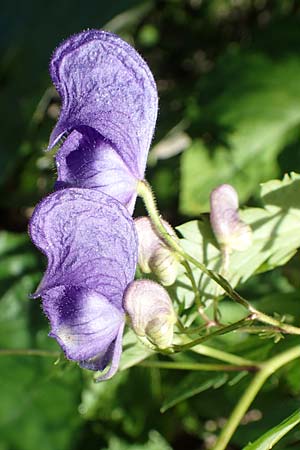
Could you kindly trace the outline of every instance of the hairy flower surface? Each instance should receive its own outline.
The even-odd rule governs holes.
[[[49,148],[53,147],[62,136],[67,136],[56,157],[58,172],[58,188],[71,186],[97,188],[119,200],[132,214],[136,198],[136,189],[137,181],[143,178],[149,149],[156,121],[158,104],[157,91],[153,77],[146,63],[132,47],[117,36],[106,31],[90,30],[71,37],[60,45],[55,51],[50,64],[51,77],[62,99],[62,107],[59,119],[50,137]]]
[[[33,242],[46,256],[48,260],[47,269],[34,297],[42,296],[43,308],[51,323],[51,336],[57,339],[68,358],[77,361],[82,367],[94,370],[103,370],[110,364],[109,370],[101,379],[110,378],[117,369],[121,351],[124,324],[123,297],[125,290],[134,277],[137,260],[137,238],[133,221],[126,208],[113,198],[97,190],[77,188],[68,188],[56,192],[43,199],[35,210],[31,219],[29,231]]]

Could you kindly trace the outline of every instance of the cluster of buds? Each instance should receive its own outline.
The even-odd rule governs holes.
[[[124,299],[124,308],[130,319],[132,328],[140,338],[145,338],[160,349],[168,348],[173,342],[173,329],[176,322],[176,316],[168,293],[161,285],[149,280],[139,280],[131,283],[127,289]],[[240,219],[238,210],[239,206],[238,195],[234,188],[228,184],[223,184],[213,190],[210,197],[211,209],[210,217],[211,225],[223,255],[223,270],[227,270],[228,258],[233,250],[243,251],[249,248],[252,242],[252,232],[250,227]],[[164,242],[163,237],[159,235],[148,217],[135,218],[135,226],[137,231],[139,244],[138,259],[139,267],[143,273],[153,273],[162,284],[167,286],[174,283],[178,274],[179,259],[173,250]],[[177,236],[172,228],[166,221],[162,220],[166,232],[176,240]]]
[[[252,243],[252,231],[249,225],[242,221],[239,216],[239,201],[237,192],[230,184],[222,184],[214,189],[211,193],[210,198],[210,220],[213,231],[220,247],[230,253],[234,250],[241,251],[247,250]],[[134,220],[135,226],[138,236],[139,245],[138,260],[139,267],[144,274],[152,273],[156,275],[159,280],[163,285],[168,286],[174,283],[178,274],[179,260],[178,256],[164,241],[162,236],[158,234],[154,226],[149,217],[141,217]],[[179,239],[173,229],[163,218],[161,221],[167,234],[175,240]]]
[[[176,323],[176,315],[170,298],[165,288],[156,282],[149,280],[138,280],[131,283],[126,291],[123,305],[126,312],[130,319],[131,325],[134,331],[140,338],[145,339],[152,345],[161,349],[166,349],[172,345],[174,324]],[[157,233],[149,217],[141,217],[134,220],[138,238],[138,263],[142,272],[146,274],[153,273],[161,284],[168,286],[174,283],[178,274],[179,261],[177,255],[174,253]],[[164,226],[167,233],[175,239],[178,239],[173,229],[166,221],[162,220]]]

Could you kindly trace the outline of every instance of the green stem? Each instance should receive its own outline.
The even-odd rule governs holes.
[[[156,201],[154,195],[150,186],[146,180],[140,180],[137,189],[139,196],[143,199],[145,206],[154,225],[164,241],[184,260],[187,260],[197,267],[210,278],[223,288],[229,297],[247,309],[252,315],[253,320],[257,320],[264,323],[278,327],[284,333],[300,335],[300,328],[283,323],[259,311],[249,304],[248,301],[237,293],[223,276],[209,269],[203,264],[184,251],[179,242],[171,236],[165,228],[160,217],[160,215],[156,205]]]
[[[300,346],[298,345],[272,358],[264,363],[261,370],[257,373],[242,396],[231,414],[222,431],[213,450],[225,450],[230,440],[242,419],[261,388],[269,376],[271,375],[280,368],[296,358],[300,358]]]
[[[203,305],[200,298],[199,291],[194,277],[193,272],[188,261],[184,260],[182,263],[186,270],[186,274],[189,279],[191,282],[192,288],[194,293],[195,301],[195,302],[198,307],[202,307]]]
[[[207,323],[201,325],[197,327],[189,327],[185,328],[181,323],[179,319],[177,321],[177,325],[179,329],[179,330],[177,333],[177,334],[192,335],[198,334],[204,330],[205,329],[207,329]]]
[[[265,326],[257,325],[259,326],[244,327],[240,329],[241,332],[258,334],[263,333],[280,333],[283,331],[279,328],[274,326]]]
[[[229,271],[230,263],[230,253],[229,249],[225,246],[221,244],[221,266],[219,272],[220,275],[225,279],[227,276]],[[220,285],[217,286],[216,294],[216,298],[223,294],[223,289],[224,288],[220,289]]]
[[[192,348],[192,351],[201,355],[206,356],[225,362],[236,365],[254,365],[258,363],[244,358],[209,346],[198,344]],[[179,319],[178,318],[178,325],[184,334],[189,334],[184,331],[184,328]],[[239,329],[245,329],[245,326]],[[203,326],[201,328],[203,331]]]
[[[36,129],[39,124],[41,123],[44,118],[51,101],[55,95],[56,91],[55,91],[54,87],[51,87],[46,89],[39,102],[34,112],[28,127]]]
[[[208,340],[213,337],[220,335],[225,334],[229,332],[234,331],[248,323],[251,319],[249,315],[248,317],[242,319],[229,325],[227,325],[216,330],[204,336],[198,338],[192,341],[185,344],[179,345],[174,345],[173,347],[174,353],[184,351],[189,349]]]
[[[244,365],[258,365],[258,363],[254,361],[250,360],[244,358],[215,348],[200,344],[199,344],[192,348],[192,350],[196,353],[205,356],[206,356],[235,365],[243,366]]]
[[[293,334],[300,335],[300,328],[290,325],[283,323],[270,316],[269,316],[258,310],[252,307],[253,317],[253,319],[255,319],[261,322],[266,324],[271,325],[277,328],[277,331],[288,334]]]
[[[60,356],[60,352],[54,351],[43,350],[35,349],[0,349],[0,356],[8,356],[12,355],[13,356],[17,355],[18,356],[32,356],[51,357],[57,358]]]
[[[256,371],[260,368],[256,365],[246,365],[242,366],[232,365],[217,364],[201,363],[177,362],[161,361],[143,361],[138,364],[139,366],[163,369],[189,370],[192,371]]]
[[[209,346],[199,344],[192,347],[192,351],[201,355],[206,356],[225,362],[236,365],[254,365],[258,363],[244,358]],[[178,325],[181,330],[183,329],[182,334],[190,334],[185,331],[183,326],[178,319]],[[245,327],[241,327],[240,329],[245,329]],[[203,326],[201,328],[203,331]]]

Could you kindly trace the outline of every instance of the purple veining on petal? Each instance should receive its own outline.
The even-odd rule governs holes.
[[[80,362],[81,367],[86,368],[90,370],[97,370],[103,371],[109,363],[109,370],[104,374],[102,374],[96,378],[96,381],[103,381],[111,378],[116,372],[118,368],[122,351],[122,340],[125,321],[123,321],[120,327],[116,338],[110,345],[104,354],[102,353],[98,354],[96,357]]]
[[[126,209],[117,201],[111,197],[97,190],[74,188],[70,188],[55,192],[42,200],[36,208],[31,219],[29,230],[32,239],[36,246],[47,256],[48,264],[45,274],[35,296],[42,295],[44,291],[56,286],[81,287],[94,290],[108,299],[118,307],[121,305],[123,293],[128,284],[134,277],[137,260],[137,238],[132,219]]]
[[[146,63],[132,47],[117,36],[109,32],[94,30],[90,30],[73,36],[61,44],[54,53],[50,66],[50,72],[54,83],[62,99],[62,108],[59,120],[51,135],[49,147],[53,147],[62,135],[75,129],[80,131],[81,127],[91,127],[112,146],[124,162],[132,176],[138,179],[143,178],[148,152],[152,137],[156,120],[158,103],[156,86],[151,73]]]
[[[75,130],[70,134],[57,153],[56,160],[58,175],[58,179],[56,185],[56,189],[75,186],[89,188],[96,188],[107,194],[112,196],[125,206],[132,215],[136,198],[136,188],[137,180],[132,175],[123,161],[113,147],[91,128],[86,127],[80,132]]]
[[[51,323],[51,336],[57,339],[68,358],[76,361],[83,367],[93,370],[109,369],[97,380],[110,378],[117,371],[122,349],[122,337],[125,321],[122,303],[125,290],[134,277],[137,260],[137,237],[131,216],[134,207],[138,180],[143,178],[149,149],[156,121],[158,102],[156,86],[148,66],[132,47],[115,35],[104,31],[91,30],[73,36],[61,44],[51,57],[50,72],[54,83],[62,99],[62,108],[58,122],[50,137],[49,149],[53,147],[62,136],[68,136],[56,155],[58,174],[56,186],[57,191],[41,201],[34,211],[30,224],[31,237],[36,246],[46,255],[48,262],[47,269],[34,297],[42,296],[44,310]]]
[[[43,295],[43,308],[51,324],[51,331],[50,336],[56,338],[68,358],[77,361],[82,361],[90,359],[102,353],[105,355],[113,342],[116,340],[120,328],[124,322],[124,313],[113,305],[106,298],[94,291],[82,288],[72,287],[68,288],[61,286],[46,291]],[[99,357],[96,370],[102,370],[110,361],[112,357],[104,358],[103,362]]]

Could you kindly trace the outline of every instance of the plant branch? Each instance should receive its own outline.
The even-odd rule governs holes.
[[[300,357],[300,346],[298,345],[270,359],[264,363],[260,371],[255,376],[242,396],[231,414],[222,431],[213,449],[214,450],[225,450],[230,440],[242,419],[261,388],[269,376],[271,375],[280,368],[293,360]]]
[[[259,370],[259,367],[256,365],[233,365],[221,364],[199,363],[181,362],[159,361],[143,361],[138,364],[139,366],[152,368],[167,369],[185,370],[196,371],[251,371],[253,372]]]
[[[254,365],[258,366],[259,364],[258,362],[250,360],[244,358],[215,348],[200,344],[199,344],[194,347],[193,347],[192,351],[196,353],[201,355],[210,357],[230,364],[242,366],[243,365]]]
[[[245,299],[236,292],[225,278],[221,275],[209,269],[202,263],[184,251],[179,242],[170,235],[164,226],[159,213],[154,195],[150,186],[146,180],[140,180],[137,189],[139,195],[143,200],[150,217],[157,231],[169,247],[173,249],[182,259],[188,261],[198,268],[210,278],[223,288],[226,293],[230,298],[244,307],[251,313],[253,319],[279,328],[282,333],[300,335],[300,328],[283,323],[276,319],[263,313],[255,308]]]
[[[185,344],[179,345],[175,345],[172,347],[174,351],[174,353],[183,351],[187,350],[208,340],[213,337],[220,335],[225,334],[229,332],[234,331],[241,327],[242,327],[247,324],[251,321],[251,316],[247,316],[247,317],[233,323],[229,325],[224,326],[204,336],[202,336],[192,341]]]
[[[187,277],[188,277],[191,282],[192,288],[194,293],[195,301],[195,302],[198,307],[202,307],[203,305],[201,301],[200,296],[199,290],[196,283],[193,272],[188,261],[184,260],[183,262],[182,260],[182,264],[185,268]]]

